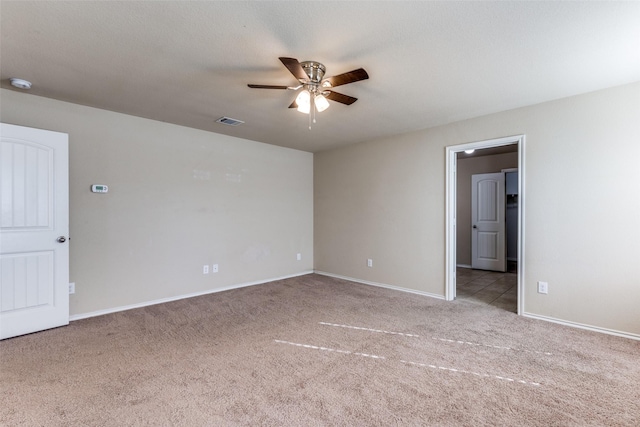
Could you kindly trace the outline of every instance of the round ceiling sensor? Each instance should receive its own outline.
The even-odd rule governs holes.
[[[21,79],[17,78],[9,78],[11,85],[17,88],[26,90],[31,88],[32,84],[32,83],[26,80]]]

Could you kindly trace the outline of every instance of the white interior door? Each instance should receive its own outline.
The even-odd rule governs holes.
[[[472,175],[472,268],[506,272],[506,237],[505,214],[505,177],[503,172],[496,173]]]
[[[0,340],[11,337],[69,324],[69,254],[68,233],[69,229],[68,200],[68,134],[4,124],[0,124],[0,199],[1,205],[0,240]]]

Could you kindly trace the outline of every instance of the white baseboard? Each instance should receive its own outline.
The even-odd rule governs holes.
[[[445,298],[444,296],[416,290],[380,283],[368,281],[350,277],[338,275],[326,272],[315,270],[314,272],[317,274],[336,278],[373,286],[385,288],[404,292],[416,294],[433,298],[444,300]]]
[[[285,279],[301,276],[314,273],[312,271],[306,271],[300,273],[279,277],[233,285],[221,288],[212,289],[198,292],[170,297],[123,306],[116,307],[108,309],[79,314],[70,316],[69,320],[73,321],[129,310],[184,299],[235,289],[252,286]]]
[[[636,340],[640,340],[640,335],[636,334],[603,328],[559,319],[554,318],[525,312],[522,316],[535,319],[546,321],[563,325],[571,327],[583,329],[587,330],[621,337]]]
[[[640,340],[640,335],[631,333],[593,326],[549,317],[525,312],[521,316],[536,319],[546,321],[563,325],[612,335],[635,340]],[[416,290],[385,284],[363,280],[346,276],[339,275],[321,271],[315,269],[315,273],[318,274],[368,285],[386,288],[399,291],[411,293],[443,300],[445,300],[444,296]]]
[[[68,320],[74,321],[129,310],[189,298],[246,287],[292,278],[314,273],[322,275],[350,281],[358,283],[400,291],[429,297],[444,300],[444,296],[397,286],[363,280],[316,270],[317,271],[307,271],[295,274],[233,285],[225,287],[160,299],[129,305],[116,307],[108,309],[73,315]],[[525,317],[592,331],[640,341],[640,334],[631,333],[588,325],[526,312],[521,315]]]
[[[471,269],[472,267],[471,265],[463,264],[457,264],[456,266],[459,268],[464,268]]]

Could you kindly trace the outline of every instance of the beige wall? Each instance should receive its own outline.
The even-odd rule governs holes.
[[[314,156],[315,268],[319,271],[441,295],[445,293],[445,146],[525,133],[525,252],[524,301],[526,313],[632,334],[640,335],[640,229],[637,225],[640,217],[640,82],[619,87],[459,122],[448,125],[318,153]],[[549,282],[549,295],[536,293],[536,281]],[[366,258],[374,258],[374,267],[366,267]]]
[[[324,152],[311,154],[9,91],[1,89],[0,120],[9,123],[66,132],[70,135],[71,278],[78,290],[71,298],[72,315],[85,313],[304,272],[312,269],[444,296],[445,146],[525,133],[525,312],[537,315],[640,335],[640,262],[640,229],[636,226],[640,217],[640,82],[611,89]],[[220,263],[220,274],[201,275],[202,264]],[[109,184],[107,196],[89,193],[90,184]],[[549,281],[549,295],[536,294],[537,280]],[[303,262],[294,261],[296,252],[303,252]],[[367,257],[375,260],[372,269],[366,266]]]
[[[76,293],[70,298],[71,314],[75,315],[301,273],[313,269],[313,155],[308,153],[34,96],[2,89],[0,117],[2,122],[69,133],[70,177],[70,280],[76,283]],[[90,184],[109,184],[109,194],[95,194],[90,192]],[[203,276],[202,265],[219,263],[220,273]],[[296,261],[297,252],[302,253],[302,261]]]
[[[475,174],[499,172],[503,169],[512,168],[517,168],[518,164],[518,154],[517,152],[494,155],[474,157],[457,160],[457,187],[456,185],[457,197],[456,201],[457,209],[457,227],[456,260],[458,265],[471,265],[471,176]]]

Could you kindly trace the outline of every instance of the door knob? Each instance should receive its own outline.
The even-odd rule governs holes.
[[[57,238],[57,242],[62,243],[66,242],[66,238],[63,236],[61,236]]]
[[[474,227],[472,228],[477,229],[477,226],[475,225],[472,226]]]

